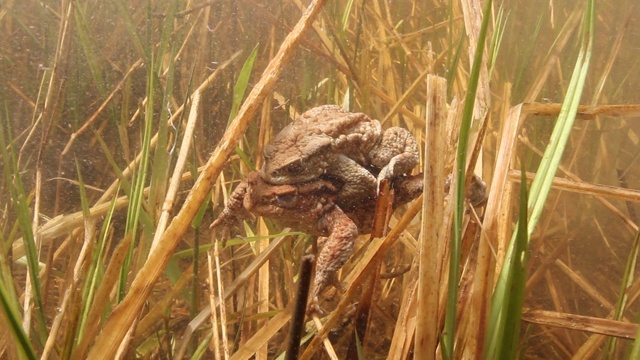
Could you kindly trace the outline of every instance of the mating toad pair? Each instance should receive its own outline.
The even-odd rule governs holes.
[[[283,129],[264,150],[264,164],[260,172],[250,173],[247,180],[242,181],[232,194],[226,207],[211,227],[228,227],[253,214],[270,218],[279,224],[320,236],[318,243],[323,245],[317,257],[313,291],[308,309],[309,313],[319,311],[318,296],[327,285],[337,282],[335,278],[336,273],[346,262],[352,254],[354,241],[358,235],[369,232],[373,217],[379,184],[384,179],[390,180],[398,195],[394,206],[410,201],[422,193],[422,176],[406,176],[419,161],[416,140],[408,130],[398,127],[392,127],[383,131],[379,122],[362,113],[351,113],[335,105],[325,105],[308,110]]]

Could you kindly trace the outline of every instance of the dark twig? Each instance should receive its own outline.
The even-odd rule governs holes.
[[[208,1],[203,3],[196,5],[191,8],[185,10],[174,14],[174,18],[179,18],[184,17],[190,14],[206,7],[211,6],[215,4],[220,1]],[[156,18],[160,18],[162,19],[168,16],[166,13],[155,13],[152,15]]]
[[[314,255],[304,255],[301,259],[300,269],[298,279],[298,288],[295,306],[290,325],[289,336],[289,342],[284,360],[293,360],[298,358],[298,352],[300,345],[301,337],[304,324],[305,315],[312,275],[312,268],[314,260]]]
[[[629,215],[629,216],[633,222],[638,223],[638,217],[635,210],[633,203],[629,201],[625,201]],[[620,169],[616,169],[618,175],[620,186],[625,189],[629,189],[629,187],[626,178],[626,174]]]
[[[374,292],[378,281],[381,261],[377,259],[377,264],[375,264],[375,269],[362,284],[362,294],[357,307],[355,321],[355,329],[352,341],[349,346],[346,359],[358,359],[358,342],[364,344],[366,333],[369,323]],[[390,216],[393,211],[392,207],[394,194],[388,181],[383,181],[380,185],[380,193],[377,201],[374,219],[374,223],[372,226],[371,239],[386,236],[386,231]]]

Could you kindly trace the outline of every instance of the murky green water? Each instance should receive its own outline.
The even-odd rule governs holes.
[[[1,157],[4,175],[0,181],[0,216],[6,276],[15,277],[16,295],[24,292],[25,267],[13,264],[11,249],[24,234],[19,225],[16,176],[23,182],[31,221],[38,198],[40,227],[56,216],[82,211],[79,178],[85,184],[87,205],[92,206],[144,148],[145,121],[150,121],[149,134],[159,134],[148,155],[145,186],[152,185],[151,197],[144,196],[140,226],[127,285],[141,265],[159,217],[167,183],[183,139],[189,106],[181,108],[196,88],[203,87],[199,118],[184,173],[193,172],[205,163],[229,124],[237,81],[247,75],[248,90],[235,98],[244,99],[301,15],[296,1],[131,1],[25,2],[6,0],[0,8],[0,120],[6,153]],[[348,1],[331,1],[306,35],[242,139],[237,152],[253,167],[266,140],[290,121],[289,114],[327,103],[339,103],[384,121],[384,126],[406,126],[423,142],[427,72],[443,76],[449,81],[447,102],[464,99],[469,73],[469,45],[461,3],[417,1],[355,1],[345,17]],[[608,115],[576,120],[558,175],[585,185],[572,192],[553,189],[531,244],[530,275],[536,274],[526,290],[525,309],[612,319],[637,231],[640,192],[640,115],[625,108],[619,116]],[[489,84],[489,124],[482,153],[483,177],[490,183],[507,109],[524,102],[562,103],[579,50],[583,1],[537,1],[495,3],[490,37],[495,30],[499,7],[504,7],[504,30]],[[639,83],[640,6],[633,0],[598,2],[594,50],[581,104],[593,106],[640,104]],[[600,358],[610,338],[595,334],[603,331],[600,323],[588,332],[562,326],[533,324],[525,315],[521,336],[522,358]],[[82,239],[81,221],[52,236],[43,236],[39,259],[56,270],[42,276],[51,297],[46,299],[47,326],[51,325],[61,298],[64,273],[74,265]],[[523,124],[512,169],[535,170],[555,122],[555,117],[530,115]],[[207,302],[204,294],[194,301],[185,289],[172,313],[176,323],[156,322],[166,346],[183,332],[184,326]],[[100,262],[102,271],[127,227],[126,208],[119,208],[105,233],[105,249]],[[370,346],[377,359],[386,357],[400,301],[391,301],[376,334],[385,339]],[[281,309],[287,304],[289,269],[272,282],[271,309]],[[176,262],[157,286],[154,301],[159,301],[190,262]],[[639,285],[632,280],[621,322],[637,322]],[[243,176],[247,167],[236,154],[224,172],[226,182]],[[205,222],[222,207],[222,189],[218,183]],[[610,350],[611,358],[624,358],[632,341],[622,340]],[[403,248],[394,254],[394,266],[407,266],[414,256]],[[192,250],[196,237],[209,232],[189,232],[177,250]],[[194,181],[187,178],[181,185],[174,216]],[[255,47],[256,56],[252,71],[242,74],[243,63]],[[125,196],[136,183],[128,179],[117,194]],[[205,267],[195,283],[207,290]],[[399,299],[405,289],[399,280],[393,294]],[[273,267],[285,267],[293,261],[286,256]],[[258,327],[253,323],[243,329],[248,335]],[[629,189],[626,199],[611,193]],[[279,343],[269,345],[275,354]],[[210,242],[206,234],[199,244]],[[104,213],[99,214],[98,233]]]

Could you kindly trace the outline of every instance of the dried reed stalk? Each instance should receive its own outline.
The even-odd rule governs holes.
[[[418,301],[415,340],[415,351],[426,359],[435,359],[439,332],[438,323],[438,300],[440,288],[441,264],[438,258],[438,250],[444,230],[442,226],[443,220],[442,195],[444,191],[445,177],[445,162],[442,153],[446,152],[444,139],[445,131],[444,124],[447,118],[446,89],[446,79],[430,75],[427,78],[427,105],[425,150],[424,185],[424,200],[422,206],[422,223],[419,250]]]
[[[138,316],[157,279],[165,267],[178,243],[188,228],[191,221],[196,214],[209,189],[221,171],[223,166],[256,113],[263,99],[272,88],[276,81],[284,65],[292,56],[302,35],[323,7],[326,0],[315,0],[303,15],[293,30],[284,41],[275,57],[266,68],[260,80],[253,89],[234,120],[230,125],[217,148],[213,153],[206,166],[190,192],[180,212],[176,215],[163,236],[159,241],[155,251],[151,253],[131,285],[129,292],[120,304],[107,319],[102,332],[98,337],[89,355],[89,359],[108,358],[113,357],[127,330]]]

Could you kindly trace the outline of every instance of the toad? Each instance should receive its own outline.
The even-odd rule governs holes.
[[[321,177],[338,179],[344,184],[337,198],[338,204],[344,206],[368,194],[375,195],[382,179],[390,180],[409,172],[418,162],[417,142],[409,130],[399,127],[393,127],[383,130],[379,122],[362,113],[349,112],[337,105],[323,105],[308,110],[277,134],[271,143],[265,146],[263,153],[264,162],[260,172],[263,178],[271,184],[297,184]]]
[[[343,185],[339,180],[318,179],[294,185],[275,185],[267,183],[257,172],[253,172],[236,187],[221,215],[211,224],[212,229],[218,227],[229,228],[244,218],[253,214],[269,218],[279,225],[306,232],[320,237],[318,243],[321,249],[317,257],[313,291],[308,308],[308,313],[321,312],[318,303],[318,295],[330,284],[338,285],[335,274],[345,264],[353,252],[354,242],[358,235],[370,232],[375,210],[375,197],[364,200],[358,206],[346,212],[335,204]],[[422,192],[422,174],[409,177],[401,177],[392,184],[397,193],[394,208],[415,198]]]
[[[212,228],[221,227],[227,229],[253,214],[269,218],[279,225],[306,232],[320,237],[318,243],[321,249],[317,257],[313,290],[308,309],[308,313],[321,312],[318,302],[319,294],[330,284],[339,285],[336,276],[337,271],[347,262],[353,252],[354,242],[358,235],[370,233],[375,211],[376,197],[364,198],[357,207],[343,209],[335,203],[344,184],[335,179],[317,179],[294,185],[275,185],[267,183],[257,172],[253,172],[236,187],[223,211],[212,224]],[[411,176],[403,176],[395,179],[392,183],[395,194],[393,208],[413,200],[421,194],[423,189],[422,174]],[[484,181],[475,176],[468,194],[476,194],[476,199],[486,198]]]

